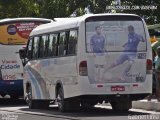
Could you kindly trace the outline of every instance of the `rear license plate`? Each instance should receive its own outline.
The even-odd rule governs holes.
[[[125,87],[123,86],[111,86],[111,91],[125,91]]]

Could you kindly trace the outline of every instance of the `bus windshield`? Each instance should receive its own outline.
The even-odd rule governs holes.
[[[31,31],[36,27],[42,23],[38,22],[34,22],[32,21],[30,22],[28,21],[24,22],[26,21],[22,22],[23,21],[20,22],[8,23],[0,25],[0,44],[5,45],[25,45],[27,42],[27,40]]]
[[[86,20],[86,36],[87,52],[91,52],[95,53],[111,51],[116,52],[122,52],[120,51],[127,52],[135,52],[139,51],[141,52],[146,51],[146,38],[143,23],[141,19],[134,16],[130,17],[121,16],[117,17],[108,16],[109,18],[102,16],[99,17],[95,18],[96,17],[92,18],[92,17]]]

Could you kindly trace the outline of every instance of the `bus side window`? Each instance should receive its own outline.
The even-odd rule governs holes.
[[[77,44],[78,34],[77,30],[71,30],[69,34],[68,47],[68,55],[75,55],[76,53],[76,48]]]
[[[34,37],[33,47],[33,51],[32,55],[33,53],[32,58],[34,59],[38,58],[38,54],[39,46],[39,41],[40,37]]]
[[[57,51],[58,43],[57,45],[58,38],[58,34],[50,34],[49,37],[49,45],[48,56],[57,56]]]
[[[43,35],[40,40],[40,45],[39,49],[40,47],[39,52],[39,56],[40,58],[45,57],[47,57],[48,53],[48,36],[47,35]]]
[[[66,32],[61,32],[60,34],[58,48],[58,56],[65,56],[67,51],[67,41]]]
[[[32,51],[32,48],[33,38],[30,38],[29,41],[27,48],[26,57],[29,59],[33,58],[32,57],[32,53],[31,55]]]

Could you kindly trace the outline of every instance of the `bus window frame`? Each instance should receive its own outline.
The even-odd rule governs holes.
[[[75,28],[66,29],[58,31],[52,32],[48,32],[41,34],[37,34],[29,37],[33,38],[33,40],[34,41],[34,37],[40,37],[44,35],[48,35],[49,36],[51,34],[58,34],[57,47],[57,51],[56,56],[51,56],[43,57],[39,58],[41,57],[35,58],[33,58],[33,57],[27,61],[38,60],[45,59],[54,58],[67,57],[72,56],[76,56],[77,54],[77,47],[79,36],[79,27],[75,27]],[[69,54],[68,56],[68,54],[60,56],[58,56],[58,46],[59,42],[60,32],[67,32],[68,31],[69,32],[74,30],[78,31],[77,32],[77,40],[76,49],[76,53],[74,54]],[[33,42],[32,43],[32,55],[33,53],[33,43],[35,42]],[[67,49],[68,51],[68,48]]]
[[[54,44],[56,51],[55,50],[55,55],[48,56],[50,55],[47,56],[49,57],[57,57],[58,55],[58,46],[59,34],[58,32],[54,33],[51,33],[48,35],[49,39],[49,44],[50,46],[50,40],[51,42],[50,37],[51,36],[55,36],[55,34],[57,39],[56,40],[56,44]],[[47,47],[49,48],[51,46]],[[53,39],[53,38],[52,37],[52,39]],[[48,50],[49,50],[50,49],[48,49]]]
[[[26,51],[26,57],[28,60],[32,59],[32,55],[33,49],[32,50],[33,46],[33,37],[29,37],[27,44]],[[31,46],[30,58],[27,54],[28,52],[29,47],[28,49],[30,42],[31,41],[32,41]]]
[[[40,36],[40,39],[39,39],[39,50],[38,50],[38,58],[45,58],[46,56],[44,56],[45,54],[44,54],[44,49],[46,49],[45,47],[46,47],[46,43],[44,48],[43,51],[40,51],[41,49],[40,48],[41,48],[41,42],[42,42],[44,35],[46,38],[44,41],[46,41],[46,40],[49,41],[49,35],[48,34],[44,34]],[[48,50],[49,48],[48,48],[49,42],[47,43],[47,53],[46,53],[48,57]],[[40,56],[40,53],[43,52],[43,56]]]

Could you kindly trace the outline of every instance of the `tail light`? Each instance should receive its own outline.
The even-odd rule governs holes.
[[[147,70],[152,70],[152,60],[148,59],[147,60],[146,62]]]
[[[87,61],[81,61],[79,65],[79,75],[82,76],[87,76],[88,75],[87,66]]]

